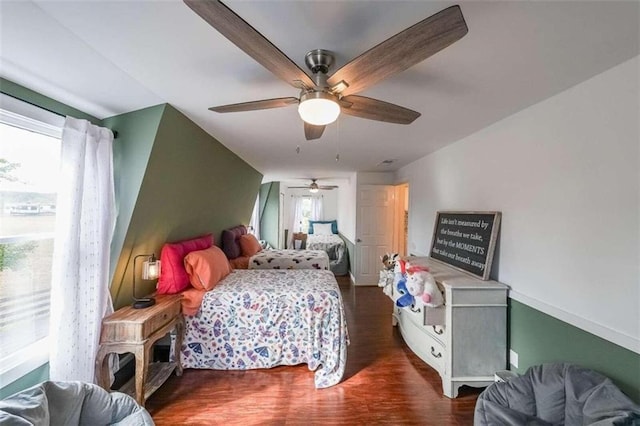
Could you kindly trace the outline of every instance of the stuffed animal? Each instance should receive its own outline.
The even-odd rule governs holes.
[[[392,270],[382,269],[379,274],[379,279],[378,286],[383,288],[383,293],[388,296],[392,298],[392,291],[394,274]]]
[[[409,306],[415,303],[414,296],[410,294],[407,288],[406,284],[407,280],[406,275],[406,268],[409,263],[399,258],[396,262],[394,269],[394,284],[397,291],[398,296],[395,302],[396,306],[404,308],[404,307]]]
[[[382,262],[385,269],[393,271],[395,266],[396,261],[400,259],[400,257],[398,253],[385,253],[381,258],[381,262]]]
[[[429,273],[427,268],[422,268],[416,269],[414,266],[414,269],[409,269],[407,272],[406,286],[408,293],[415,297],[416,304],[431,307],[437,307],[443,304],[444,302],[442,295],[432,275]]]

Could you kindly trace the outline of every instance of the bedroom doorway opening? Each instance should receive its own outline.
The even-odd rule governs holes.
[[[394,220],[393,243],[393,252],[397,252],[402,256],[408,255],[407,251],[409,216],[409,183],[402,183],[394,187],[395,209]]]

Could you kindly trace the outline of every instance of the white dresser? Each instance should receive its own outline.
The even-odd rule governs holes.
[[[424,257],[409,258],[412,265],[428,266],[440,288],[444,290],[445,305],[438,308],[394,307],[393,324],[398,326],[405,341],[414,353],[440,373],[442,379],[444,395],[453,399],[457,396],[459,387],[463,385],[478,387],[487,386],[493,382],[495,372],[506,368],[506,345],[507,295],[508,287],[496,281],[482,281],[448,266],[436,260]]]

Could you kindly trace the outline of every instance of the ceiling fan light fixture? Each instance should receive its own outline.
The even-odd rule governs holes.
[[[340,108],[336,96],[322,91],[304,93],[300,98],[298,110],[300,117],[306,122],[312,125],[321,126],[333,123],[338,117],[340,113]]]

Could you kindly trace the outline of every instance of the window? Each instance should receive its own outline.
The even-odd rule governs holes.
[[[309,226],[309,221],[311,220],[312,210],[312,199],[309,197],[302,197],[301,200],[301,211],[302,215],[301,220],[301,226],[300,231],[306,233],[308,232]]]
[[[56,207],[57,181],[59,165],[61,128],[65,119],[3,95],[0,107],[0,208],[0,389],[48,360],[47,339],[49,331],[49,318],[51,274]]]
[[[323,205],[321,196],[297,196],[294,198],[293,211],[293,232],[308,232],[309,226],[309,221],[316,220],[322,220],[323,214]]]

